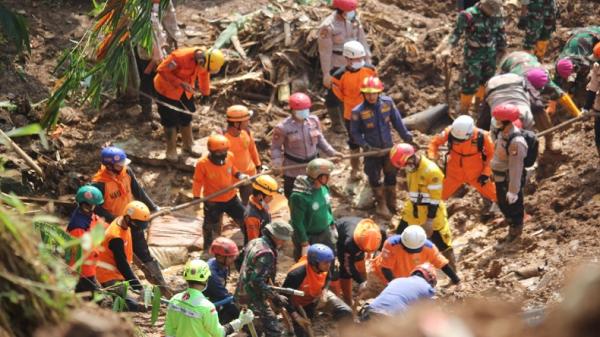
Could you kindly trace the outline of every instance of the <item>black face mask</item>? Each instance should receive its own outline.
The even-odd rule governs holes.
[[[227,157],[227,153],[211,153],[210,155],[209,153],[209,158],[215,165],[219,165],[220,166],[224,165],[226,157]]]
[[[131,227],[136,229],[143,228],[147,224],[145,223],[147,222],[138,220],[130,219],[130,225]]]

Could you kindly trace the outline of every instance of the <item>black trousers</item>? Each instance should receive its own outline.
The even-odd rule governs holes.
[[[157,103],[158,108],[158,112],[161,118],[161,124],[166,128],[185,127],[191,125],[192,115],[174,110],[167,106]],[[160,101],[183,110],[186,110],[193,113],[196,109],[193,98],[189,99],[184,92],[179,100],[173,100],[157,93],[157,97]]]
[[[296,177],[292,177],[286,176],[284,174],[284,193],[285,197],[289,200],[289,198],[291,195]]]
[[[501,211],[505,218],[508,222],[510,227],[522,227],[523,225],[524,214],[523,191],[525,182],[525,178],[526,174],[523,172],[522,176],[520,189],[518,193],[518,199],[514,204],[509,204],[506,198],[509,183],[508,180],[500,182],[495,182],[497,197],[497,203]]]

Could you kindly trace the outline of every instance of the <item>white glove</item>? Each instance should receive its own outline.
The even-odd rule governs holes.
[[[304,245],[306,246],[302,246],[301,251],[301,256],[306,256],[308,251],[309,245]]]
[[[507,192],[506,197],[506,198],[509,204],[511,204],[515,203],[518,199],[518,194],[510,192]]]
[[[238,179],[241,181],[245,181],[245,184],[243,185],[247,185],[251,184],[251,182],[248,178],[250,177],[246,174],[241,173],[239,174],[238,175]]]
[[[241,323],[240,319],[237,319],[233,320],[229,323],[232,327],[235,332],[241,331],[239,330],[245,325]]]
[[[152,13],[154,14],[158,14],[159,12],[159,5],[158,3],[154,3],[152,9]]]
[[[246,325],[250,323],[254,320],[254,316],[253,312],[249,309],[246,309],[241,311],[238,318],[242,324],[242,325]]]

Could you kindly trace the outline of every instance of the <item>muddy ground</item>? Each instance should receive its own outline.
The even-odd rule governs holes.
[[[562,301],[560,290],[576,266],[583,262],[598,262],[600,217],[600,177],[597,173],[598,159],[593,143],[591,121],[577,123],[554,136],[556,151],[543,153],[527,187],[526,206],[528,216],[523,239],[517,244],[505,250],[488,249],[506,234],[506,228],[481,212],[485,205],[474,190],[465,190],[463,197],[451,199],[448,204],[458,258],[459,273],[464,282],[458,287],[439,287],[439,300],[449,304],[473,297],[480,298],[498,297],[504,301],[513,302],[525,310],[550,306]],[[101,111],[86,107],[66,105],[59,124],[60,134],[50,140],[50,149],[44,149],[38,140],[24,139],[16,140],[44,169],[48,177],[42,182],[10,153],[5,152],[8,162],[1,183],[2,191],[14,191],[19,194],[61,198],[68,197],[98,169],[98,153],[102,145],[110,143],[124,146],[142,159],[131,165],[151,196],[161,205],[168,206],[188,199],[191,187],[191,166],[167,167],[145,158],[161,158],[163,132],[156,119],[151,122],[140,120],[138,107],[121,105],[108,101]],[[361,2],[364,24],[369,32],[376,62],[384,62],[379,69],[389,93],[407,116],[439,103],[455,105],[459,89],[457,80],[462,59],[460,50],[455,50],[449,63],[452,77],[449,90],[444,87],[444,68],[436,63],[431,53],[449,30],[455,17],[453,1],[423,2],[419,1],[370,0]],[[52,70],[59,55],[90,26],[87,1],[62,1],[58,3],[8,0],[8,4],[21,11],[30,21],[33,54],[26,58],[18,57],[8,48],[0,52],[1,71],[0,99],[20,102],[18,111],[11,113],[0,109],[0,126],[5,130],[37,120],[42,109],[28,106],[48,97],[57,79]],[[232,0],[224,1],[178,1],[177,14],[188,40],[209,44],[227,24],[224,19],[233,13],[248,13],[262,6],[292,6],[289,2]],[[549,68],[571,28],[596,23],[600,4],[589,1],[559,1],[563,12],[546,62]],[[266,115],[268,101],[243,99],[244,103],[258,111],[252,122],[262,157],[268,163],[269,130],[285,115],[284,106],[276,104]],[[214,107],[193,122],[197,138],[206,137],[222,122],[224,107],[238,102],[245,85],[229,87],[227,94],[216,94]],[[351,209],[353,196],[347,193],[347,162],[337,167],[333,182],[335,215],[371,216],[373,211]],[[515,9],[507,6],[509,45],[511,49],[519,49],[522,34],[516,28]],[[163,318],[152,328],[147,315],[135,315],[134,320],[147,336],[159,336]],[[314,98],[323,92],[319,86],[317,58],[309,60],[309,87]],[[326,130],[325,136],[338,149],[345,150],[345,138]],[[522,279],[513,271],[540,267],[539,275]],[[326,319],[319,317],[316,323],[318,336],[329,335]],[[262,84],[249,83],[252,88],[268,98],[272,89]],[[175,284],[179,284],[180,265],[166,271]],[[57,205],[50,209],[65,218],[69,212],[69,208]],[[404,41],[409,35],[415,50],[393,41],[395,36]],[[244,63],[236,60],[228,71],[244,68]],[[292,262],[287,256],[279,268],[284,272]],[[418,133],[419,143],[426,144],[429,135]],[[321,7],[316,9],[317,17],[328,14]],[[225,71],[218,79],[239,74]],[[391,25],[387,31],[382,31],[382,23]],[[251,39],[240,32],[240,40]],[[327,130],[330,121],[322,117]],[[386,58],[391,52],[399,57]],[[186,215],[197,215],[195,211],[188,211]],[[381,225],[391,225],[378,218]]]

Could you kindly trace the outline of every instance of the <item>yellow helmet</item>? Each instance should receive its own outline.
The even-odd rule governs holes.
[[[150,221],[150,212],[147,206],[143,203],[139,201],[133,201],[128,203],[126,207],[125,215],[128,215],[132,220],[145,221]]]
[[[246,106],[242,105],[232,105],[227,109],[226,113],[227,121],[230,122],[241,122],[246,121],[250,119],[252,115],[252,111],[249,110]]]
[[[208,263],[203,260],[199,259],[194,259],[187,262],[184,268],[183,276],[186,281],[193,281],[202,283],[206,283],[211,275],[210,267],[209,267]]]
[[[252,188],[253,188],[269,196],[273,195],[278,189],[278,184],[276,180],[272,177],[269,175],[262,175],[258,177],[257,177],[252,184]]]
[[[225,61],[224,53],[218,49],[211,48],[204,52],[205,56],[205,67],[210,73],[215,74],[219,72]]]

